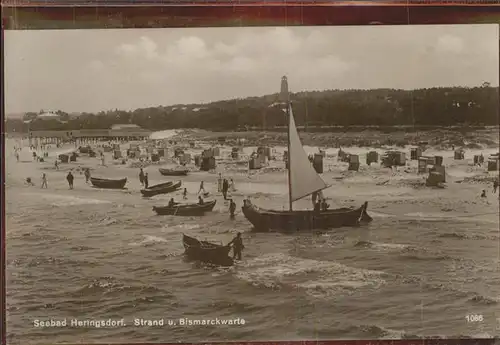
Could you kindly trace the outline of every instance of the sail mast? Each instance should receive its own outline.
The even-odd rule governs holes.
[[[293,209],[292,193],[291,174],[291,154],[290,150],[291,146],[290,137],[290,115],[291,117],[290,110],[290,103],[288,100],[287,105],[287,109],[288,131],[287,135],[288,155],[288,184],[289,204],[289,210],[292,211]]]
[[[290,108],[290,100],[289,96],[288,87],[287,77],[283,75],[281,85],[281,93],[282,101],[284,101],[286,106],[287,122],[287,149],[288,179],[288,184],[289,206],[289,210],[293,212],[292,189],[291,166],[291,156],[290,125],[290,115],[291,117]]]

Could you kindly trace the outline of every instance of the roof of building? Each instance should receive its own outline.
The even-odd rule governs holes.
[[[44,113],[40,114],[36,117],[43,118],[58,118],[61,116],[52,112],[46,112]]]
[[[112,125],[111,129],[115,130],[128,129],[141,129],[141,127],[135,124],[114,124],[116,125]]]

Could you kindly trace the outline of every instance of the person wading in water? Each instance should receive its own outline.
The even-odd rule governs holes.
[[[320,208],[321,206],[321,211],[327,211],[330,205],[326,202],[326,199],[322,199]]]
[[[230,218],[233,219],[234,219],[235,215],[236,206],[236,202],[235,204],[232,198],[230,201],[229,209],[230,213]]]
[[[69,186],[70,189],[74,189],[73,188],[74,177],[70,170],[66,178],[68,182]]]
[[[238,258],[236,259],[241,261],[242,255],[242,251],[245,247],[244,248],[243,242],[241,237],[241,233],[238,232],[237,235],[228,245],[232,245],[233,247],[233,259]]]
[[[314,211],[318,213],[321,211],[321,201],[319,200],[318,199],[314,205]]]
[[[144,178],[144,187],[147,189],[149,185],[149,182],[148,173],[145,173]]]

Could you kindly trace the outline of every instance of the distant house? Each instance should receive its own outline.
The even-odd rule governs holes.
[[[56,120],[63,123],[61,115],[51,112],[45,112],[40,114],[34,113],[25,113],[23,117],[23,122],[25,123],[29,123],[36,120],[48,121],[49,120]]]

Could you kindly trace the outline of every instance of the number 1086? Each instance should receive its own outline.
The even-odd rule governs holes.
[[[484,318],[483,319],[483,315],[473,314],[469,314],[471,315],[466,315],[465,318],[467,322],[482,322]]]

